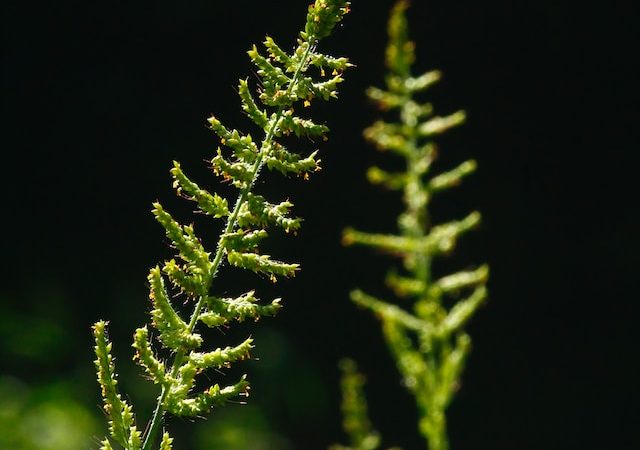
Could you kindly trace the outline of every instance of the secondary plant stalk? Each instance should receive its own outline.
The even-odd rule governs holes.
[[[428,208],[432,197],[442,191],[458,185],[464,177],[475,170],[475,161],[467,161],[446,172],[434,175],[430,174],[437,153],[435,140],[438,135],[464,122],[465,114],[461,111],[445,116],[435,116],[431,103],[419,103],[418,96],[441,78],[440,71],[430,71],[414,78],[411,73],[415,59],[414,44],[408,37],[408,26],[405,14],[409,1],[399,0],[393,8],[388,25],[389,41],[386,52],[386,89],[370,88],[367,93],[383,112],[396,111],[400,120],[378,120],[364,132],[365,137],[379,149],[396,155],[405,160],[405,170],[396,173],[372,166],[367,173],[370,182],[402,193],[405,209],[398,219],[398,234],[381,234],[345,229],[343,236],[344,245],[365,245],[401,258],[403,267],[389,271],[386,283],[403,305],[412,304],[410,311],[391,302],[376,298],[359,290],[352,291],[351,298],[359,306],[369,309],[380,319],[385,341],[395,360],[404,385],[415,398],[419,413],[418,428],[429,450],[448,450],[445,412],[457,389],[466,356],[470,349],[470,338],[464,331],[464,325],[487,296],[485,285],[488,277],[488,266],[481,266],[475,270],[458,272],[437,279],[432,272],[432,260],[438,256],[451,253],[460,237],[479,223],[480,213],[473,212],[462,219],[434,225],[430,223]],[[355,450],[366,450],[363,443]]]

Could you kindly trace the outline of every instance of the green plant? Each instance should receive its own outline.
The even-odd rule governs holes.
[[[216,384],[195,394],[196,376],[207,369],[228,367],[234,362],[248,358],[253,345],[251,337],[236,346],[200,352],[204,340],[195,330],[200,323],[209,327],[222,327],[232,322],[272,315],[281,307],[279,298],[266,305],[260,305],[253,290],[234,298],[222,298],[213,293],[213,282],[225,257],[229,265],[264,274],[272,279],[294,276],[299,266],[279,261],[258,252],[258,245],[267,235],[267,227],[278,227],[287,232],[297,232],[302,219],[288,215],[293,204],[287,201],[273,204],[254,192],[254,185],[263,167],[283,173],[306,176],[319,169],[316,151],[305,157],[287,150],[280,139],[292,133],[299,137],[322,138],[328,130],[326,126],[298,116],[293,105],[308,105],[316,97],[328,100],[337,96],[337,86],[342,80],[342,72],[351,65],[346,58],[336,58],[316,52],[317,42],[327,36],[349,10],[349,2],[344,0],[317,0],[309,7],[304,31],[300,33],[295,50],[289,55],[268,36],[264,42],[269,56],[261,55],[255,45],[248,53],[261,79],[260,100],[267,110],[261,109],[253,98],[247,80],[240,80],[238,90],[244,112],[264,134],[257,144],[250,135],[227,129],[215,116],[207,120],[226,150],[219,149],[211,164],[214,173],[240,190],[231,208],[227,199],[204,190],[186,176],[177,161],[171,171],[178,194],[195,202],[201,213],[226,221],[213,254],[207,251],[191,226],[180,225],[158,202],[153,205],[153,215],[163,227],[181,261],[173,259],[151,269],[148,279],[153,307],[151,325],[157,331],[160,345],[173,356],[171,364],[165,364],[153,349],[149,328],[145,326],[137,329],[134,335],[135,360],[161,390],[156,407],[145,435],[138,429],[132,408],[118,392],[114,363],[104,321],[94,324],[96,365],[112,440],[107,438],[102,441],[102,450],[111,450],[113,440],[127,450],[153,449],[165,413],[189,417],[201,416],[214,407],[248,393],[249,385],[244,376],[234,384],[224,387]],[[171,303],[172,291],[195,303],[189,320],[184,320]],[[160,444],[160,450],[170,450],[173,438],[165,431]],[[170,280],[172,287],[166,286],[165,279]],[[318,72],[310,76],[311,68]]]
[[[431,71],[413,78],[411,71],[415,58],[414,43],[409,40],[406,13],[408,2],[398,1],[392,10],[388,26],[389,42],[386,51],[386,90],[371,87],[366,94],[383,111],[398,111],[400,122],[378,121],[364,131],[365,138],[381,150],[390,152],[404,159],[407,169],[399,173],[390,173],[378,167],[371,167],[366,174],[370,182],[402,193],[405,209],[398,219],[399,235],[374,234],[348,229],[343,232],[344,245],[366,245],[402,258],[404,271],[390,270],[385,282],[405,306],[411,302],[411,310],[374,297],[359,290],[352,291],[350,297],[355,303],[374,312],[380,319],[385,340],[395,360],[405,386],[415,398],[420,416],[418,429],[427,441],[429,450],[448,450],[445,411],[457,388],[465,359],[470,349],[470,337],[462,330],[465,324],[488,295],[485,286],[488,276],[488,267],[483,265],[474,270],[459,272],[436,279],[432,270],[434,258],[452,252],[459,236],[477,226],[481,215],[474,211],[461,220],[435,225],[431,223],[427,208],[434,195],[459,184],[461,179],[475,170],[476,162],[467,161],[447,172],[433,176],[429,173],[437,154],[434,138],[465,120],[465,113],[460,111],[444,117],[434,116],[431,103],[420,103],[415,97],[441,79],[440,71]],[[352,447],[360,450],[378,448],[364,444],[365,440],[352,439]],[[364,420],[365,415],[353,416]],[[347,372],[347,380],[354,377]]]
[[[368,408],[364,391],[365,377],[359,372],[356,364],[353,360],[345,358],[340,363],[340,368],[342,372],[341,383],[342,403],[341,408],[343,420],[343,428],[348,437],[350,442],[350,446],[334,445],[330,447],[330,450],[375,450],[379,448],[381,441],[379,432],[373,429],[371,422],[368,416]],[[388,450],[398,450],[396,447]]]

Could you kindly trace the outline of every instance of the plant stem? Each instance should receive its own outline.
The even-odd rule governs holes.
[[[428,443],[428,450],[449,450],[448,438],[446,432],[446,419],[444,411],[438,411],[423,417],[420,422],[422,433],[427,439]]]
[[[418,167],[425,162],[420,160],[425,156],[418,151],[418,139],[414,131],[407,140],[406,166],[409,180],[405,188],[404,197],[408,215],[413,219],[409,221],[410,226],[405,227],[403,234],[410,237],[423,238],[428,234],[430,226],[428,213],[429,193],[422,177],[425,172]],[[418,401],[419,410],[422,417],[419,423],[419,430],[426,440],[429,450],[448,450],[448,442],[444,407],[438,400],[438,396],[434,392],[430,392],[422,385],[424,401]],[[415,265],[409,269],[415,278],[421,282],[424,290],[418,302],[429,302],[434,301],[428,293],[431,280],[431,258],[426,252],[416,252],[413,256]],[[431,381],[425,385],[431,386],[433,390],[438,390],[439,357],[435,352],[440,349],[440,345],[445,345],[446,341],[436,343],[432,342],[431,349],[425,357]],[[418,120],[416,113],[416,105],[410,94],[406,93],[401,114],[402,125],[407,129],[415,130]],[[421,313],[416,309],[417,314]]]
[[[219,239],[216,252],[211,269],[205,282],[206,292],[211,289],[211,285],[224,256],[224,248],[222,244],[223,235],[232,232],[236,225],[238,215],[243,205],[246,201],[249,193],[259,175],[260,170],[263,164],[266,149],[270,146],[284,113],[286,107],[280,106],[277,112],[276,117],[264,138],[251,172],[251,181],[240,191],[233,210],[227,220],[224,230]],[[143,445],[143,450],[151,450],[160,427],[165,410],[164,404],[168,391],[164,385],[157,402]],[[291,82],[286,93],[290,94],[298,82],[311,52],[313,37],[308,37],[307,42],[307,48],[297,67]],[[196,325],[207,296],[201,296],[196,304],[188,325],[188,333],[192,333]],[[171,376],[176,377],[185,357],[185,350],[179,350],[176,354],[172,365]]]

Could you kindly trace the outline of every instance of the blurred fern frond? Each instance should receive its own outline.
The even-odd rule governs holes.
[[[366,93],[381,111],[398,113],[394,121],[379,120],[364,131],[365,138],[380,150],[393,154],[405,161],[405,170],[396,174],[379,167],[371,167],[366,174],[370,182],[402,193],[404,210],[398,219],[399,232],[393,235],[358,231],[350,227],[343,232],[343,244],[368,246],[402,259],[402,269],[389,271],[385,284],[401,300],[401,304],[377,298],[358,289],[351,292],[351,299],[358,305],[373,312],[381,322],[384,337],[406,387],[415,398],[419,413],[419,430],[426,440],[430,450],[448,450],[445,411],[457,389],[471,340],[463,327],[487,297],[488,266],[482,265],[472,270],[459,272],[436,279],[431,268],[435,258],[451,253],[462,235],[476,227],[480,221],[480,214],[474,211],[462,219],[440,224],[433,224],[428,211],[431,199],[440,192],[456,186],[477,168],[474,160],[466,161],[444,173],[432,174],[432,166],[437,156],[436,137],[464,122],[466,113],[459,111],[443,117],[435,115],[432,104],[418,101],[418,96],[442,78],[440,71],[430,71],[418,76],[411,75],[415,58],[414,43],[409,40],[406,13],[408,2],[401,0],[392,8],[388,28],[389,40],[386,52],[386,89],[370,88]]]

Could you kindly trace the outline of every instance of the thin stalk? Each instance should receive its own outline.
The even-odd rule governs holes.
[[[222,244],[223,235],[232,232],[236,225],[238,215],[243,205],[246,201],[249,193],[259,175],[265,154],[265,150],[271,143],[282,118],[286,107],[280,106],[277,112],[276,117],[261,144],[260,150],[252,168],[251,181],[240,191],[231,215],[227,219],[225,228],[219,239],[216,252],[211,269],[205,282],[206,290],[208,293],[224,255],[224,248]],[[163,387],[154,411],[143,446],[143,450],[151,450],[160,427],[161,422],[165,412],[164,402],[168,393],[167,388]],[[307,41],[308,46],[295,72],[287,91],[289,95],[297,83],[310,55],[312,48],[311,37]],[[196,325],[205,302],[206,296],[201,296],[195,306],[188,325],[188,333],[192,333]],[[185,357],[185,350],[179,350],[174,357],[171,373],[172,377],[176,377]]]
[[[426,356],[426,361],[431,381],[421,388],[424,401],[417,401],[421,417],[419,429],[427,441],[429,450],[448,450],[448,444],[444,406],[438,400],[434,393],[426,391],[426,386],[431,386],[432,390],[437,390],[439,359],[435,352],[441,343],[437,342],[431,344],[431,350]],[[417,151],[418,139],[414,132],[408,137],[406,158],[407,172],[409,179],[404,193],[407,212],[413,219],[410,227],[406,227],[403,234],[421,239],[429,233],[429,220],[427,208],[430,199],[428,197],[422,202],[412,201],[412,193],[417,192],[425,193],[427,190],[422,179],[422,175],[418,167],[422,163],[419,158],[424,157]],[[423,252],[414,253],[414,266],[410,270],[415,278],[421,281],[425,289],[419,301],[435,301],[428,294],[428,285],[431,280],[431,259],[429,255]],[[418,120],[414,112],[416,109],[411,94],[406,94],[403,109],[400,115],[402,123],[406,129],[414,131]]]

